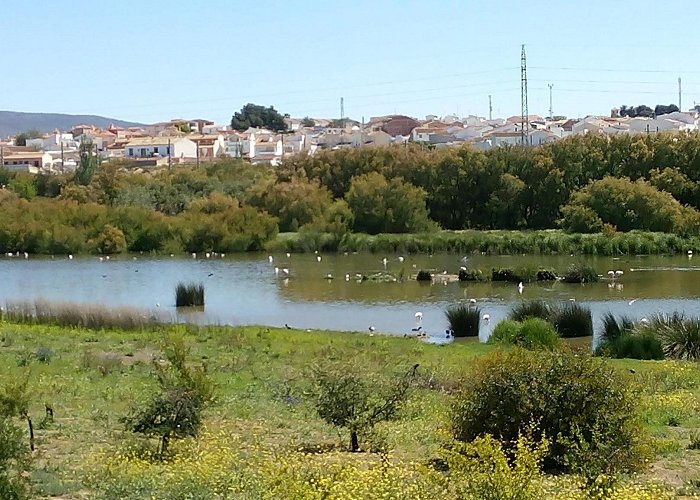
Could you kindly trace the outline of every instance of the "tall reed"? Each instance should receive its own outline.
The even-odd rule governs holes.
[[[200,283],[185,283],[181,282],[177,284],[175,293],[176,297],[176,307],[181,307],[204,306],[204,285]]]
[[[66,302],[52,302],[44,300],[38,300],[33,302],[7,302],[3,314],[3,319],[19,323],[38,324],[48,324],[66,327],[81,327],[91,329],[116,328],[126,330],[139,330],[161,325],[171,320],[165,313],[157,314],[156,313],[128,307],[110,308],[101,305],[81,304]]]
[[[481,317],[481,310],[477,307],[469,307],[463,304],[450,307],[444,312],[450,328],[453,332],[455,337],[478,337]]]
[[[590,309],[577,303],[568,303],[555,308],[550,320],[559,334],[564,338],[593,336],[593,326],[592,315]]]

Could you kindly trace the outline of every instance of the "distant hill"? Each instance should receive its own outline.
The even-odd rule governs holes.
[[[139,126],[144,125],[138,123],[125,121],[93,115],[75,115],[55,113],[31,113],[8,111],[0,111],[0,138],[4,138],[28,130],[34,129],[44,132],[50,132],[56,129],[63,131],[68,131],[77,125],[83,124],[94,125],[100,128],[105,128],[112,124],[121,127]]]

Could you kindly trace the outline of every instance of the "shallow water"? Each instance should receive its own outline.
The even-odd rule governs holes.
[[[228,324],[258,324],[366,332],[370,324],[379,333],[405,334],[415,326],[414,312],[423,312],[423,329],[440,336],[446,327],[444,309],[451,304],[475,299],[483,314],[489,313],[491,320],[482,324],[480,337],[485,338],[516,301],[538,298],[554,302],[574,300],[590,305],[596,324],[607,311],[637,319],[661,312],[681,311],[700,316],[700,262],[686,256],[577,257],[563,256],[471,256],[466,260],[457,254],[406,255],[401,262],[398,255],[356,254],[321,255],[320,263],[315,254],[273,254],[273,263],[269,262],[267,254],[243,254],[222,258],[183,258],[132,256],[113,257],[108,261],[92,257],[70,259],[66,257],[42,258],[0,257],[0,302],[41,299],[156,309],[170,313],[175,320]],[[437,273],[457,273],[460,266],[479,268],[489,275],[491,268],[530,266],[551,268],[562,274],[571,263],[589,262],[606,279],[594,284],[537,283],[525,284],[521,295],[516,285],[500,283],[419,283],[412,279],[386,283],[355,280],[355,275],[385,271],[408,278],[420,269],[429,269]],[[174,288],[179,281],[204,282],[206,306],[203,312],[177,313],[174,304]],[[607,279],[607,270],[622,270],[625,274],[613,281]]]

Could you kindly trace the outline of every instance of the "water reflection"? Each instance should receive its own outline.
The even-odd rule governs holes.
[[[465,256],[455,254],[413,255],[342,254],[336,255],[292,254],[255,255],[248,254],[216,259],[117,257],[111,259],[85,258],[36,259],[0,258],[0,301],[44,299],[153,309],[156,305],[174,314],[174,289],[178,281],[196,281],[205,284],[205,311],[177,312],[177,320],[229,324],[258,324],[366,332],[371,325],[379,332],[403,334],[415,327],[415,312],[423,312],[422,326],[429,332],[445,332],[444,310],[450,303],[474,301],[491,319],[482,323],[482,336],[486,336],[497,322],[504,318],[513,303],[522,300],[541,299],[553,302],[575,300],[591,306],[596,323],[608,311],[638,319],[659,312],[683,311],[700,316],[700,292],[699,267],[685,256],[667,257],[593,257],[585,259],[605,278],[599,283],[572,285],[559,282],[529,283],[519,290],[517,284],[495,283],[462,283],[446,280],[439,283],[418,283],[413,278],[418,270],[424,269],[442,275],[456,273],[461,266],[479,268],[489,275],[492,268],[543,267],[561,273],[570,265],[581,261],[580,256]],[[374,273],[395,278],[375,281],[361,279]]]

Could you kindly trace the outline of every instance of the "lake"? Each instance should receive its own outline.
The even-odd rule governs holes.
[[[133,256],[118,256],[102,261],[96,257],[9,257],[0,257],[0,302],[41,299],[133,307],[167,312],[174,320],[226,324],[254,324],[348,331],[367,331],[371,324],[379,333],[404,334],[415,326],[414,313],[423,312],[423,329],[437,334],[445,330],[444,309],[450,305],[475,299],[483,314],[489,313],[491,321],[482,323],[481,337],[486,338],[495,324],[506,316],[511,306],[519,300],[542,299],[553,302],[575,300],[591,307],[596,325],[607,311],[637,319],[661,312],[682,311],[690,315],[700,315],[700,255],[696,264],[692,256],[623,256],[619,257],[525,256],[465,256],[453,254],[420,255],[336,254],[318,256],[314,254],[273,254],[273,263],[269,262],[267,254],[239,254],[225,257],[198,258]],[[592,264],[606,279],[593,284],[537,283],[525,284],[521,294],[515,284],[495,283],[420,283],[410,279],[399,282],[377,282],[356,280],[356,275],[384,271],[408,277],[423,269],[456,274],[461,266],[483,269],[487,275],[493,267],[542,266],[563,273],[570,264],[582,261]],[[203,312],[177,312],[174,306],[174,288],[179,281],[203,282],[206,304]],[[607,270],[621,270],[625,273],[617,280],[607,279]]]

